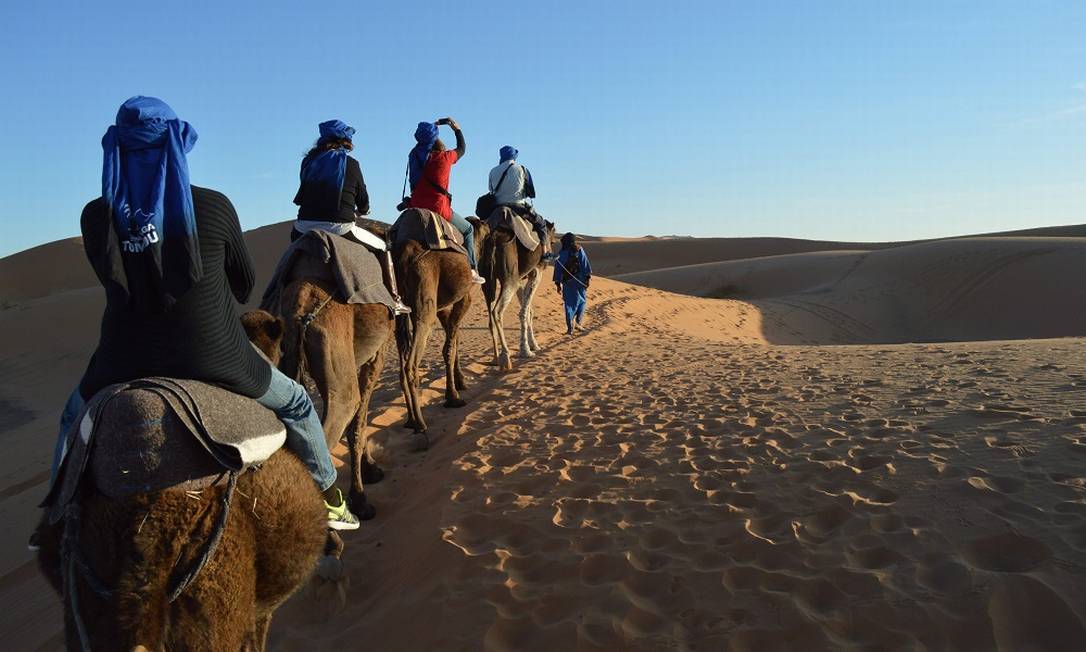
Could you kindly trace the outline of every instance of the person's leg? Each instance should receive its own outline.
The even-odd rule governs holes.
[[[272,366],[272,377],[268,390],[261,396],[255,399],[259,404],[273,411],[287,429],[287,445],[304,463],[322,492],[327,490],[335,484],[336,472],[325,439],[322,427],[311,400],[303,387]]]
[[[327,521],[330,528],[339,530],[356,529],[360,526],[358,519],[350,510],[339,489],[335,487],[336,473],[324,436],[324,432],[311,400],[303,387],[272,366],[272,379],[265,394],[255,399],[261,405],[273,411],[286,427],[288,448],[296,454],[307,468],[321,491],[327,510]]]
[[[582,289],[578,294],[578,300],[575,313],[575,325],[579,328],[582,322],[586,306],[586,292]]]
[[[477,262],[474,238],[473,233],[474,231],[472,223],[454,211],[452,214],[451,224],[464,235],[464,244],[472,269],[477,269]]]
[[[576,307],[575,298],[571,296],[569,292],[564,289],[563,294],[563,299],[564,311],[567,328],[567,334],[573,334],[574,323],[576,312]]]
[[[67,436],[71,426],[84,408],[85,403],[77,385],[67,400],[61,414],[59,429],[50,472],[50,488],[54,482],[62,460],[66,452]]]

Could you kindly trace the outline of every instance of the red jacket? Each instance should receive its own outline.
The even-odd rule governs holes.
[[[448,189],[451,170],[452,165],[456,163],[459,157],[456,150],[448,150],[440,152],[431,152],[423,168],[423,172],[416,185],[412,188],[411,201],[411,207],[427,209],[439,214],[445,219],[451,221],[452,213],[450,197],[438,191],[430,181],[435,183],[443,188]]]

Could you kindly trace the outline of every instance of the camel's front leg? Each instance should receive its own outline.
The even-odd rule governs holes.
[[[534,297],[541,283],[542,273],[538,268],[527,277],[521,296],[522,306],[522,327],[524,331],[522,346],[523,351],[525,341],[530,352],[534,353],[541,348],[536,340],[534,333],[534,310],[533,305]]]
[[[503,285],[500,293],[491,313],[491,319],[499,336],[500,350],[497,361],[499,368],[503,371],[512,371],[511,355],[504,332],[504,314],[513,299],[516,290],[513,283]]]

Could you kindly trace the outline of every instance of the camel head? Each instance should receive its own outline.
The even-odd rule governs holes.
[[[244,313],[241,317],[242,324],[250,341],[268,357],[274,365],[278,365],[281,354],[280,344],[284,333],[284,325],[281,319],[264,310],[253,310]]]
[[[486,221],[474,216],[470,216],[466,218],[474,227],[473,232],[474,239],[475,241],[476,251],[482,251],[482,245],[490,231],[490,227]]]
[[[555,223],[548,220],[544,220],[548,240],[553,250],[553,245],[557,240],[556,228]]]

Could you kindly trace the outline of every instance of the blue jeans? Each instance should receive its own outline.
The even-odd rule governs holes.
[[[463,234],[465,240],[464,244],[470,264],[473,270],[477,268],[477,259],[475,247],[474,234],[473,226],[470,221],[453,211],[451,222],[453,226]]]
[[[311,399],[303,387],[273,366],[270,385],[265,394],[255,399],[261,405],[273,411],[287,429],[287,447],[297,455],[305,465],[322,492],[334,484],[337,476],[327,444],[324,431]]]
[[[303,462],[320,489],[324,491],[334,484],[337,476],[324,435],[322,425],[311,400],[304,388],[273,366],[269,389],[261,396],[255,399],[259,404],[274,412],[283,423],[287,431],[287,445]],[[61,415],[60,430],[55,448],[50,477],[50,487],[65,453],[68,430],[85,405],[77,386],[70,396]]]
[[[50,488],[53,484],[61,461],[66,453],[67,434],[72,424],[81,412],[85,404],[77,385],[67,400],[61,415],[59,433],[55,444],[50,476]]]

